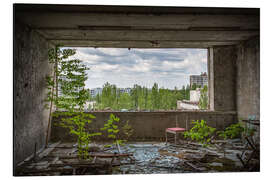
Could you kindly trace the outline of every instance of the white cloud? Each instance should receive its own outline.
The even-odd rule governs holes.
[[[101,56],[99,56],[95,54],[88,54],[78,50],[77,49],[76,54],[71,58],[76,58],[81,60],[90,64],[92,64],[96,62],[101,59]]]
[[[105,54],[113,56],[120,56],[126,54],[126,53],[125,49],[113,48],[98,48],[97,50]]]
[[[112,71],[117,69],[119,65],[112,65],[103,63],[92,67],[92,71],[100,72],[105,71]]]
[[[198,74],[207,71],[207,50],[203,49],[132,49],[129,51],[128,49],[110,48],[96,48],[98,49],[90,48],[91,49],[83,48],[77,48],[77,53],[75,57],[84,61],[90,67],[89,74],[89,78],[87,82],[87,88],[101,87],[107,81],[120,87],[130,87],[136,84],[144,85],[150,87],[156,82],[158,83],[160,87],[173,88],[176,86],[179,88],[189,83],[189,76],[192,74]]]

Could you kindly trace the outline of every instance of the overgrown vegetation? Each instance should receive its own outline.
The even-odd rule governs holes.
[[[120,133],[119,127],[119,123],[120,119],[113,114],[111,113],[109,118],[106,124],[105,123],[103,128],[101,128],[102,131],[106,131],[108,135],[108,138],[111,138],[113,140],[113,144],[117,145],[121,145],[126,140],[121,140],[119,137],[119,131]]]
[[[124,133],[126,137],[126,141],[128,141],[131,135],[133,134],[134,130],[131,125],[130,126],[128,119],[123,127],[123,133]]]
[[[77,136],[78,150],[78,156],[83,159],[89,159],[88,155],[89,145],[91,142],[91,137],[99,135],[101,135],[102,134],[98,132],[96,133],[90,133],[88,129],[89,129],[89,125],[92,123],[92,119],[96,119],[94,115],[82,112],[55,112],[54,115],[56,117],[62,117],[60,123],[58,124],[62,127],[67,128],[69,129],[69,133],[74,135]]]
[[[210,142],[211,138],[214,133],[216,129],[216,128],[211,127],[207,125],[206,121],[202,120],[201,121],[197,120],[196,121],[192,121],[192,123],[194,126],[188,131],[184,132],[184,137],[187,138],[191,138],[191,139],[196,141],[202,144],[204,145],[202,146],[208,146]]]
[[[78,59],[70,59],[70,56],[72,56],[77,52],[73,49],[62,49],[57,45],[56,48],[49,49],[49,62],[55,66],[55,71],[53,76],[47,77],[47,85],[49,92],[46,100],[49,102],[53,102],[56,108],[66,112],[57,112],[56,116],[61,115],[61,123],[58,125],[69,129],[70,133],[77,136],[78,148],[78,154],[80,158],[88,158],[88,147],[92,137],[102,133],[97,133],[89,132],[89,128],[85,128],[92,122],[92,119],[96,118],[93,115],[84,113],[84,106],[86,102],[89,98],[89,91],[85,87],[85,82],[87,79],[86,69],[87,71],[89,69]],[[59,91],[61,94],[57,95]]]
[[[177,107],[177,100],[189,100],[190,96],[190,89],[189,85],[181,87],[183,89],[177,89],[176,86],[174,90],[172,90],[163,88],[159,88],[157,83],[154,83],[153,87],[150,89],[136,84],[130,89],[130,93],[124,92],[120,92],[120,88],[115,85],[109,84],[108,82],[103,85],[102,93],[95,96],[89,100],[96,101],[95,110],[103,110],[109,108],[112,110],[119,110],[123,109],[132,110],[175,110]]]
[[[244,129],[240,123],[235,123],[237,124],[233,124],[228,127],[223,131],[220,131],[218,132],[219,136],[225,139],[229,139],[227,138],[231,139],[236,138],[242,137],[241,136],[244,131]]]
[[[200,91],[199,107],[201,109],[208,109],[208,90],[207,86],[204,86]]]

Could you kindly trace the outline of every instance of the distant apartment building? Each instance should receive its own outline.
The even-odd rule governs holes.
[[[101,95],[102,93],[102,88],[92,88],[94,89],[90,89],[90,93],[92,97],[98,96],[96,95],[99,94]],[[130,94],[132,89],[130,88],[119,88],[119,92],[122,93],[126,93]]]
[[[96,95],[98,94],[102,94],[102,88],[93,88],[95,89],[90,89],[90,93],[92,97],[98,96]]]
[[[130,88],[124,88],[124,92],[130,94],[132,89]]]
[[[190,78],[190,86],[191,88],[193,84],[196,84],[198,86],[204,87],[205,85],[208,86],[208,77],[206,73],[207,72],[203,73],[200,75],[191,75]]]

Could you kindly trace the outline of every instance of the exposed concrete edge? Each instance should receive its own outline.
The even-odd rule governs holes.
[[[14,166],[17,167],[23,164],[28,161],[34,157],[34,153],[32,154],[20,162],[19,162]],[[45,149],[45,145],[37,151],[36,154],[39,154]]]
[[[124,113],[122,114],[127,113],[141,113],[150,114],[152,113],[157,114],[172,113],[170,114],[177,113],[198,113],[215,114],[237,114],[237,111],[205,111],[197,110],[199,111],[193,110],[184,110],[182,111],[154,111],[150,112],[138,111],[125,112],[115,111],[94,111],[84,112],[87,113]]]

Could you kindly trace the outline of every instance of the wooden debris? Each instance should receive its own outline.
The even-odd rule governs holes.
[[[118,142],[117,143],[117,147],[119,154],[121,154],[121,150]]]
[[[95,163],[96,161],[97,156],[96,155],[93,159],[92,163]]]
[[[191,163],[187,161],[184,161],[184,165],[185,164],[197,171],[202,171],[206,169],[204,168],[202,168],[198,167]]]
[[[105,153],[92,153],[94,154],[89,154],[89,157],[93,157],[106,158],[121,157],[129,157],[134,155],[132,154],[121,154]],[[57,155],[58,156],[52,155],[48,155],[50,156],[46,156],[50,158],[59,157],[59,159],[76,159],[79,157],[76,155],[65,156]]]
[[[57,142],[51,145],[43,151],[38,155],[39,157],[40,158],[44,158],[42,157],[48,156],[48,155],[55,147],[61,143],[61,141]]]
[[[97,168],[101,168],[107,165],[115,166],[124,165],[133,164],[131,163],[116,163],[110,164],[106,163],[102,164],[101,163],[97,164],[99,163],[85,162],[75,162],[73,163],[56,164],[50,164],[49,167],[66,167],[70,166],[71,167],[82,167]]]

